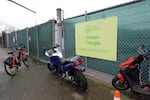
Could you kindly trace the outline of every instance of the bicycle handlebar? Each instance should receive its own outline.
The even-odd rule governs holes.
[[[19,46],[16,46],[16,50],[20,50],[26,47],[25,46],[22,42]]]

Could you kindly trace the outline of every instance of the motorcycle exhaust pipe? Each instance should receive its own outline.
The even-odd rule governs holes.
[[[85,72],[85,68],[83,66],[80,70],[81,72]]]
[[[74,79],[74,77],[72,76],[67,76],[69,77],[65,77],[64,79],[69,81],[73,81]]]
[[[74,79],[74,77],[72,76],[67,77],[69,78],[69,80],[73,81]]]

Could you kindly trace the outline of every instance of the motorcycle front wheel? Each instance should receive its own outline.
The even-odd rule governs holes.
[[[4,63],[4,68],[7,74],[11,76],[15,76],[17,71],[16,67],[13,67],[9,65],[5,64]]]
[[[77,89],[78,90],[84,92],[87,90],[88,86],[87,81],[85,77],[80,70],[74,70],[74,80],[75,86]]]
[[[118,77],[116,75],[112,80],[112,84],[116,89],[121,90],[126,90],[130,88],[128,82],[126,81],[122,83],[120,81]]]

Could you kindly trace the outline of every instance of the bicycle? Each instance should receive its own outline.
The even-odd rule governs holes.
[[[16,46],[16,50],[18,54],[17,56],[15,53],[15,51],[9,51],[8,53],[10,56],[5,59],[3,63],[4,63],[4,68],[7,74],[11,76],[15,76],[17,71],[18,71],[18,68],[21,67],[22,63],[27,67],[29,67],[27,55],[23,50],[23,48],[24,48],[26,47],[22,44],[20,44],[17,48]]]

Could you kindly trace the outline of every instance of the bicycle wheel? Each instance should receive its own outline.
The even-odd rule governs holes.
[[[29,67],[28,60],[27,56],[22,56],[22,61],[26,67]]]
[[[7,74],[11,76],[15,76],[17,71],[16,67],[13,67],[9,65],[5,64],[4,63],[4,68]]]

